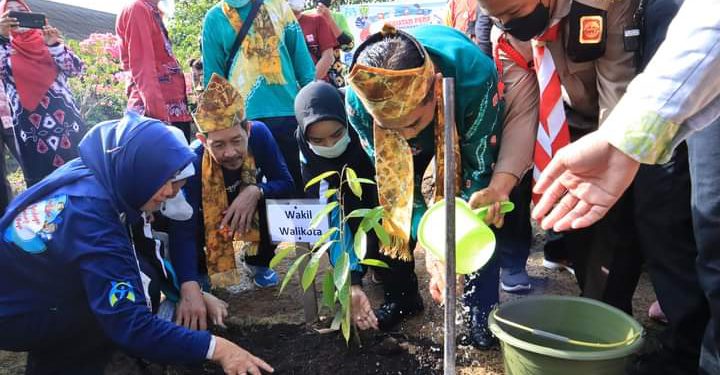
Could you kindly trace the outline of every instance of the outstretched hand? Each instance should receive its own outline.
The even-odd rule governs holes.
[[[534,219],[541,220],[542,229],[552,229],[556,232],[587,227],[601,219],[618,200],[631,183],[639,168],[639,163],[611,145],[606,139],[601,131],[595,131],[560,150],[543,172],[533,191],[537,194],[542,194],[542,198],[535,207],[532,215]]]

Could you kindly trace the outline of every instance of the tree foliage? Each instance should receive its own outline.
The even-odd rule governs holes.
[[[101,122],[122,117],[127,101],[125,89],[129,76],[123,72],[120,60],[120,54],[119,39],[113,34],[92,34],[87,39],[80,42],[73,40],[67,40],[68,47],[75,52],[85,65],[85,72],[78,77],[69,80],[69,85],[80,111],[81,116],[89,127]]]
[[[175,54],[185,71],[187,61],[192,58],[198,58],[201,56],[200,47],[201,29],[205,15],[210,8],[218,2],[218,0],[176,0],[175,7],[175,12],[173,18],[169,21],[168,28]],[[340,6],[345,5],[364,3],[368,3],[387,2],[387,0],[333,0],[333,9],[338,10]],[[306,0],[306,7],[309,9],[315,7],[317,0]]]
[[[173,18],[169,21],[168,30],[176,57],[186,72],[189,68],[187,65],[187,61],[192,58],[198,58],[201,56],[200,45],[201,33],[203,22],[205,15],[210,8],[218,2],[217,0],[176,0],[175,7],[175,12]]]

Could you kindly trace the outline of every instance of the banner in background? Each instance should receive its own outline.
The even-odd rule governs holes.
[[[382,26],[386,23],[392,24],[398,29],[405,30],[422,25],[431,24],[443,24],[447,7],[447,1],[441,0],[425,0],[421,1],[396,1],[385,3],[371,3],[348,5],[342,6],[340,11],[344,14],[353,33],[356,46],[366,40],[368,36],[381,30]]]

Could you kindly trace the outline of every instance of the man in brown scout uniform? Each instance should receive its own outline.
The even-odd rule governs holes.
[[[639,20],[644,13],[635,0],[480,0],[479,5],[494,21],[493,39],[495,47],[494,54],[501,77],[506,107],[503,141],[495,172],[512,174],[520,181],[527,170],[534,165],[533,176],[534,180],[560,147],[601,125],[624,93],[629,82],[636,73],[636,52],[641,48]],[[670,323],[658,357],[673,358],[661,373],[692,373],[693,363],[696,369],[701,331],[693,321],[700,320],[702,294],[696,278],[680,278],[676,275],[695,275],[692,254],[695,247],[690,225],[689,182],[686,151],[682,149],[673,162],[662,166],[644,166],[635,183],[635,189],[626,195],[604,221],[589,229],[572,232],[546,245],[546,251],[565,250],[574,263],[579,283],[584,296],[601,299],[632,314],[632,299],[644,253],[651,276],[660,297],[667,292],[670,280],[678,283],[686,295],[674,297],[666,305]],[[632,373],[652,373],[642,370],[643,366],[634,366]],[[523,195],[529,198],[528,184],[522,185]]]

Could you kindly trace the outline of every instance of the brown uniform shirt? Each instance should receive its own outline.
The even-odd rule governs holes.
[[[606,50],[603,56],[594,61],[579,63],[571,61],[567,56],[564,40],[569,32],[569,26],[566,22],[562,24],[560,35],[557,41],[547,43],[547,47],[551,54],[559,75],[563,88],[563,99],[572,110],[566,116],[571,127],[592,130],[598,126],[596,122],[586,120],[597,118],[602,122],[620,99],[635,74],[633,54],[624,50],[623,37],[623,27],[632,25],[632,17],[638,5],[638,0],[557,0],[551,21],[565,18],[569,13],[572,1],[579,1],[584,4],[598,8],[607,9],[607,35]],[[531,166],[538,123],[539,90],[535,71],[528,71],[514,63],[510,58],[501,52],[500,57],[503,64],[503,80],[505,84],[506,111],[501,146],[495,172],[511,173],[520,179]],[[526,61],[532,61],[532,43],[520,41],[507,34],[506,38]],[[494,27],[492,35],[495,44],[502,32]]]

